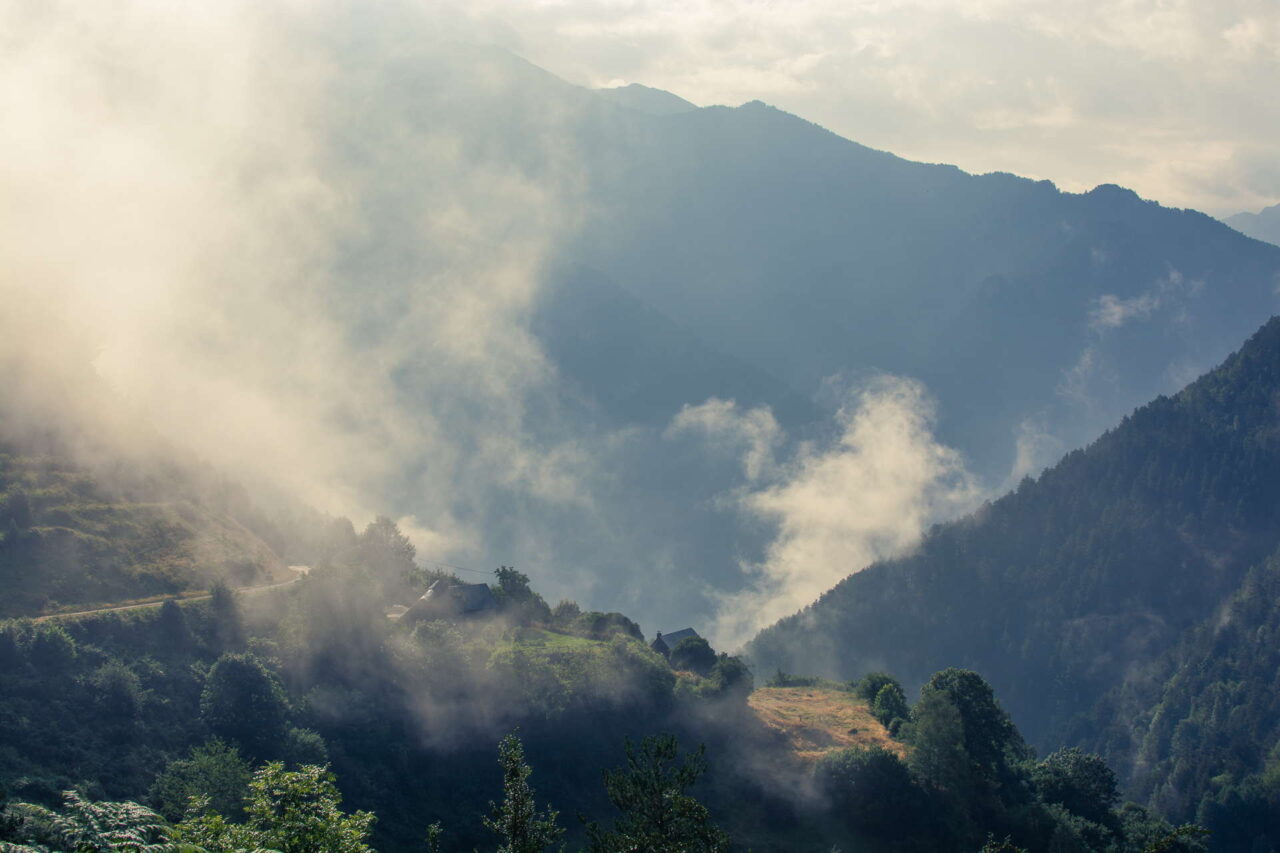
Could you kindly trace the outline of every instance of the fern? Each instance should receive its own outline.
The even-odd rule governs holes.
[[[198,853],[198,849],[178,845],[173,842],[170,828],[161,817],[151,810],[132,802],[91,802],[73,791],[64,792],[64,804],[62,812],[55,812],[38,805],[21,803],[11,808],[20,821],[19,830],[31,843],[23,845],[0,842],[0,853]]]

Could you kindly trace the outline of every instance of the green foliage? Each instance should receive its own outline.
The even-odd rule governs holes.
[[[910,708],[900,685],[895,681],[883,685],[870,704],[870,710],[873,716],[893,734],[897,733],[900,727],[910,716]]]
[[[119,722],[131,722],[137,713],[143,700],[143,690],[139,676],[128,666],[117,660],[111,660],[99,667],[90,678],[90,683],[94,688],[98,709],[110,719]]]
[[[912,827],[914,832],[920,832],[927,821],[927,796],[914,780],[906,764],[894,753],[876,748],[838,750],[827,754],[819,762],[815,770],[815,775],[821,789],[830,800],[837,815],[855,830],[883,837],[902,835],[904,827]]]
[[[605,613],[591,611],[580,613],[566,624],[566,628],[574,634],[600,640],[605,640],[619,634],[643,641],[644,637],[639,625],[624,615],[616,612]]]
[[[375,817],[367,812],[344,813],[334,776],[324,767],[305,766],[296,771],[287,771],[281,763],[272,761],[257,771],[250,784],[243,824],[230,823],[226,817],[211,810],[207,801],[198,801],[192,814],[176,827],[181,840],[198,845],[210,853],[238,853],[249,850],[266,849],[287,853],[373,853],[366,839]]]
[[[232,820],[242,819],[245,794],[251,778],[250,766],[237,749],[217,739],[213,739],[191,750],[188,757],[171,761],[150,788],[150,800],[160,814],[170,820],[177,820],[186,813],[193,799],[203,799],[209,809]]]
[[[937,527],[910,556],[879,564],[846,579],[805,612],[763,633],[748,649],[753,662],[790,669],[815,659],[840,661],[838,675],[852,677],[873,665],[889,667],[909,681],[922,681],[933,671],[961,659],[983,672],[1033,742],[1049,750],[1068,743],[1102,754],[1132,794],[1174,821],[1214,815],[1236,849],[1280,847],[1280,838],[1259,815],[1266,800],[1239,786],[1259,774],[1280,737],[1280,694],[1273,677],[1280,663],[1280,570],[1274,565],[1280,538],[1280,436],[1275,427],[1280,380],[1280,320],[1271,320],[1234,356],[1175,396],[1158,398],[1095,442],[961,522]],[[1246,824],[1254,834],[1247,838],[1233,830]]]
[[[887,673],[876,671],[867,674],[852,686],[856,694],[869,704],[873,702],[880,692],[882,688],[890,684],[897,684],[901,688],[896,679]]]
[[[736,696],[744,701],[754,688],[754,678],[749,668],[741,658],[720,653],[709,677],[717,693],[726,696]]]
[[[219,577],[241,585],[263,581],[280,561],[273,549],[259,534],[270,526],[260,512],[246,502],[232,506],[219,498],[221,489],[198,472],[155,459],[133,458],[128,465],[86,466],[58,430],[63,424],[50,424],[49,435],[41,439],[42,453],[24,452],[0,438],[0,586],[7,592],[0,600],[0,618],[29,616],[61,609],[80,609],[203,588]]]
[[[219,658],[208,674],[200,700],[201,717],[212,733],[240,745],[251,758],[268,757],[276,752],[285,734],[288,706],[284,692],[276,679],[257,658],[250,654],[227,654]]]
[[[39,672],[50,675],[65,671],[72,666],[77,656],[77,644],[64,628],[55,624],[46,623],[38,626],[30,636],[28,648],[28,658],[32,666]]]
[[[63,794],[63,809],[57,812],[37,805],[23,803],[12,808],[18,820],[12,835],[24,841],[24,846],[14,846],[15,850],[46,851],[68,851],[74,853],[174,853],[170,828],[159,815],[135,803],[129,802],[91,802],[72,790]],[[0,849],[4,849],[4,842],[0,841]]]
[[[621,635],[616,635],[607,643],[586,641],[575,638],[560,638],[571,642],[539,643],[519,642],[496,649],[489,659],[488,670],[517,688],[522,706],[546,718],[554,718],[576,710],[599,709],[625,705],[646,708],[666,708],[672,701],[675,677],[660,657],[642,643]]]
[[[705,771],[705,747],[680,759],[677,739],[671,735],[644,738],[638,750],[628,739],[626,746],[626,767],[605,773],[605,784],[610,800],[622,813],[611,831],[603,831],[595,823],[588,827],[591,853],[628,853],[633,850],[651,853],[717,853],[728,849],[728,836],[714,825],[706,808],[686,792]]]
[[[673,669],[691,671],[703,676],[709,676],[717,661],[716,653],[704,638],[696,636],[690,636],[680,641],[670,652],[670,662]]]
[[[490,816],[484,820],[484,825],[502,840],[498,853],[540,853],[558,840],[565,831],[557,824],[558,812],[551,810],[542,813],[537,810],[533,791],[527,782],[532,770],[524,761],[523,745],[514,734],[507,734],[499,744],[499,763],[502,769],[504,798],[501,804],[490,803]]]
[[[1060,804],[1070,812],[1093,822],[1103,824],[1111,823],[1113,809],[1119,797],[1117,776],[1100,756],[1085,753],[1077,748],[1065,748],[1054,753],[1034,766],[1031,778],[1042,800],[1047,803]]]
[[[512,567],[501,566],[494,571],[497,584],[493,592],[500,608],[512,615],[522,624],[542,623],[546,624],[552,621],[551,611],[542,596],[532,590],[528,576]]]

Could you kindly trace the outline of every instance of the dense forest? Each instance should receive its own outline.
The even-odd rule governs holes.
[[[753,676],[737,658],[715,653],[702,638],[685,638],[665,655],[646,644],[639,627],[621,614],[587,613],[569,601],[550,608],[520,571],[504,566],[494,573],[492,612],[427,619],[388,618],[388,604],[408,601],[442,577],[417,567],[413,547],[390,520],[380,519],[333,550],[300,582],[259,595],[240,596],[219,585],[210,599],[95,615],[0,623],[0,779],[6,805],[0,828],[8,850],[161,849],[328,851],[470,849],[541,850],[557,839],[591,850],[856,850],[1029,849],[1098,850],[1199,850],[1198,829],[1172,826],[1136,806],[1119,807],[1117,779],[1100,758],[1068,749],[1038,761],[981,676],[957,668],[938,672],[911,705],[897,680],[878,672],[852,684],[776,674],[769,690],[809,684],[871,711],[882,746],[837,749],[801,758],[752,711]],[[553,805],[536,813],[527,791],[531,767],[540,797]]]
[[[1103,751],[1132,792],[1175,819],[1202,819],[1221,828],[1224,849],[1268,849],[1280,844],[1274,817],[1280,798],[1280,729],[1276,717],[1274,577],[1280,503],[1280,435],[1275,426],[1280,393],[1280,320],[1272,320],[1221,366],[1171,398],[1158,398],[1091,445],[968,518],[933,530],[914,554],[852,575],[810,607],[761,634],[749,648],[751,658],[767,666],[791,667],[804,660],[839,678],[882,666],[917,684],[940,666],[961,665],[983,672],[1037,745],[1073,743]]]

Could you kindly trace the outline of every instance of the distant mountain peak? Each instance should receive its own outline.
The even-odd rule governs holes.
[[[1227,217],[1224,222],[1241,233],[1258,240],[1280,245],[1280,204],[1267,207],[1256,213],[1248,212],[1243,212]]]
[[[674,115],[697,110],[698,106],[670,92],[636,83],[623,86],[593,90],[600,96],[619,106],[654,116]]]

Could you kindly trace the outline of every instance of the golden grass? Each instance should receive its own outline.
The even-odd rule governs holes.
[[[905,745],[891,738],[886,730],[870,713],[865,703],[853,693],[837,689],[818,687],[766,687],[755,690],[748,699],[748,704],[764,724],[784,734],[796,756],[804,761],[815,761],[832,750],[854,747],[868,748],[880,747],[902,756],[906,754]]]

